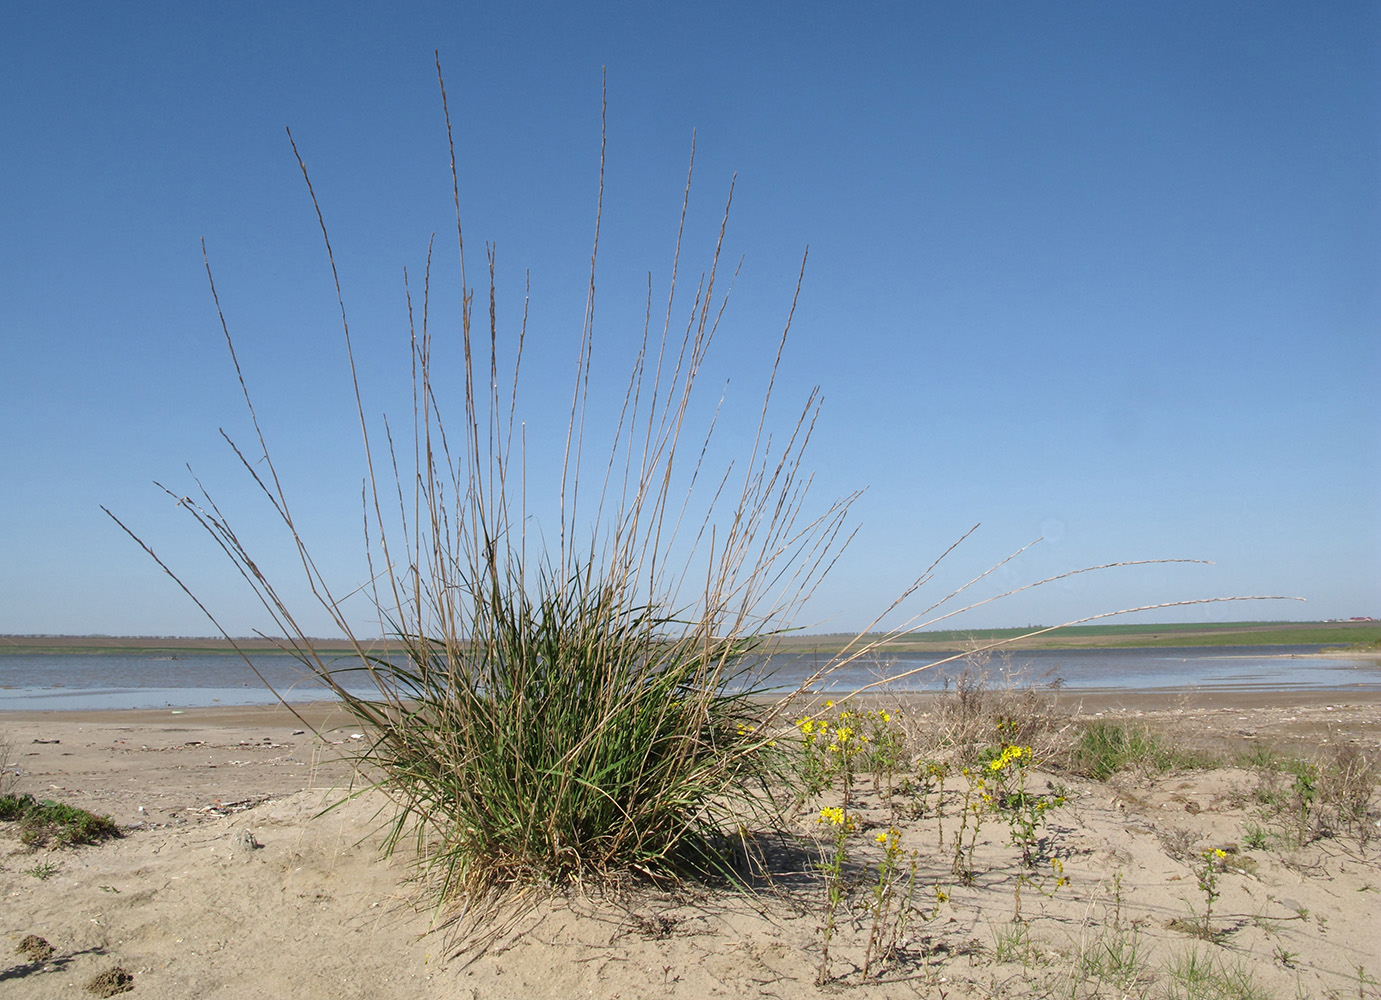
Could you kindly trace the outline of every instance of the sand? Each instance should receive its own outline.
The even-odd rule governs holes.
[[[1167,996],[1179,989],[1189,955],[1212,959],[1221,976],[1248,974],[1271,997],[1376,996],[1381,972],[1381,829],[1368,844],[1341,834],[1293,848],[1257,800],[1258,771],[1233,767],[1159,774],[1125,773],[1106,783],[1035,773],[1031,788],[1062,781],[1070,799],[1045,829],[1051,856],[1060,858],[1071,884],[1024,888],[1021,924],[1012,923],[1015,858],[1004,826],[988,823],[977,841],[972,885],[952,875],[950,849],[938,850],[935,817],[905,819],[870,792],[864,796],[858,857],[859,901],[873,872],[865,845],[895,821],[907,850],[918,850],[918,890],[926,918],[912,922],[901,957],[865,984],[860,975],[870,924],[861,908],[841,910],[831,952],[831,983],[817,987],[823,898],[815,855],[769,837],[756,842],[778,873],[748,893],[690,885],[673,890],[638,887],[554,896],[535,893],[464,933],[438,917],[412,880],[409,851],[382,858],[379,831],[388,803],[372,791],[321,814],[350,790],[352,726],[336,712],[316,706],[304,712],[324,738],[282,708],[0,715],[0,733],[20,771],[17,790],[110,814],[125,832],[119,840],[70,850],[28,849],[8,822],[0,826],[0,992],[7,998],[86,996],[83,986],[116,966],[128,972],[132,997],[477,998],[577,997],[815,997],[847,991],[868,997]],[[1065,698],[1065,710],[1138,717],[1181,741],[1232,749],[1264,744],[1322,751],[1350,745],[1375,753],[1381,743],[1381,707],[1374,699],[1338,694],[1140,699],[1122,693]],[[1205,900],[1196,877],[1203,849],[1224,849],[1212,944],[1188,933]],[[16,950],[29,934],[46,940],[54,953],[42,960]],[[1117,976],[1108,955],[1134,944],[1138,960]],[[1265,848],[1246,843],[1253,823],[1273,832]],[[800,814],[797,828],[811,834],[818,804]]]

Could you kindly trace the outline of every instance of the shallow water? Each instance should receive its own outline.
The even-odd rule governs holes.
[[[1341,654],[1317,657],[1319,646],[1096,650],[1052,650],[1018,653],[990,659],[985,668],[988,686],[1012,683],[1072,690],[1163,690],[1186,689],[1259,692],[1381,690],[1381,662]],[[238,655],[213,653],[137,654],[105,653],[97,654],[0,654],[0,710],[18,711],[239,706],[275,703],[276,697]],[[813,687],[822,692],[844,693],[881,679],[893,678],[886,690],[939,691],[953,685],[966,667],[962,660],[935,666],[937,657],[901,654],[852,663],[819,680]],[[286,701],[305,702],[330,697],[324,685],[287,654],[255,652],[249,658]],[[773,690],[791,690],[828,662],[827,656],[774,658],[767,684]],[[370,682],[364,677],[350,689],[368,694]]]
[[[1381,690],[1381,665],[1376,660],[1339,654],[1321,657],[1317,645],[1269,647],[1224,647],[1043,650],[992,656],[982,668],[971,667],[962,659],[949,660],[933,655],[899,654],[858,661],[814,684],[821,691],[844,692],[888,678],[886,690],[941,691],[953,686],[966,669],[984,672],[989,686],[1007,683],[1074,690],[1164,690],[1187,689],[1264,692],[1341,689]],[[779,664],[771,679],[773,689],[792,689],[829,661],[803,657]]]
[[[307,702],[331,697],[324,685],[289,654],[253,652],[248,658],[264,677],[260,679],[241,657],[232,653],[176,653],[150,654],[127,653],[71,654],[0,654],[0,710],[80,710],[273,704],[278,700],[265,681],[290,702]]]

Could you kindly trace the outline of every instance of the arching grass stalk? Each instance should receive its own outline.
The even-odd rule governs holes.
[[[460,186],[451,145],[456,261],[463,306],[445,342],[435,329],[431,246],[418,303],[406,278],[413,403],[411,449],[367,418],[344,297],[335,283],[367,463],[364,498],[369,597],[383,640],[364,630],[326,580],[304,544],[242,375],[240,380],[259,447],[235,453],[289,530],[308,583],[335,626],[354,643],[355,657],[343,666],[321,655],[208,494],[179,502],[212,535],[255,591],[285,642],[366,728],[361,772],[398,805],[387,845],[410,838],[439,882],[440,896],[516,881],[564,882],[612,873],[673,873],[730,863],[719,834],[759,805],[782,760],[773,740],[773,713],[750,703],[760,677],[753,653],[763,639],[785,629],[837,552],[851,495],[808,513],[810,479],[800,465],[820,404],[815,390],[774,437],[773,364],[745,453],[718,472],[707,466],[718,411],[696,422],[696,385],[726,304],[719,267],[728,206],[708,266],[686,296],[676,284],[690,192],[688,176],[663,316],[656,322],[649,290],[647,319],[619,392],[623,401],[610,437],[594,446],[593,389],[604,377],[595,346],[595,275],[603,191],[603,159],[588,291],[566,424],[543,435],[563,456],[552,507],[531,510],[520,375],[527,311],[503,323],[492,248],[487,254],[487,311],[476,313],[460,221]],[[322,211],[303,167],[334,279],[337,265]],[[780,361],[796,300],[792,299],[776,354]],[[238,373],[240,365],[223,313],[220,320]]]

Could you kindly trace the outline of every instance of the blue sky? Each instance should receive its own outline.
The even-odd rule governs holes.
[[[1371,3],[1251,4],[435,4],[39,5],[10,6],[0,38],[0,469],[0,633],[208,634],[199,612],[99,509],[104,503],[151,543],[237,634],[265,625],[216,554],[151,481],[189,492],[188,462],[235,517],[275,575],[291,580],[291,558],[217,433],[245,436],[246,422],[202,266],[202,238],[262,421],[316,552],[345,590],[362,579],[359,493],[362,465],[330,277],[314,213],[283,129],[291,126],[326,215],[365,371],[367,408],[399,415],[407,357],[402,271],[420,274],[429,235],[452,247],[449,168],[432,52],[440,50],[455,125],[467,246],[497,245],[502,315],[516,317],[530,275],[529,435],[565,425],[558,406],[579,335],[598,180],[601,74],[608,70],[608,141],[596,335],[621,358],[640,327],[649,275],[664,289],[693,132],[698,149],[683,271],[706,265],[731,177],[738,173],[725,253],[743,262],[709,372],[712,396],[727,378],[733,400],[759,393],[807,245],[810,259],[777,394],[784,405],[820,385],[826,403],[810,457],[820,502],[862,486],[857,536],[804,618],[825,632],[859,628],[972,523],[984,524],[935,582],[935,596],[1040,535],[1046,540],[995,576],[985,594],[1088,564],[1179,557],[1214,561],[1081,576],[963,616],[961,626],[1046,624],[1159,601],[1251,594],[1299,595],[1309,602],[1212,605],[1159,614],[1159,619],[1381,617],[1381,8]],[[438,274],[437,314],[454,304],[454,267]]]

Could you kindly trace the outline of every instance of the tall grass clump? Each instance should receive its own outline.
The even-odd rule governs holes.
[[[372,613],[386,639],[362,632],[307,550],[240,374],[257,442],[255,458],[231,445],[285,524],[312,592],[356,653],[343,667],[321,655],[209,495],[180,501],[237,565],[297,657],[318,675],[366,731],[360,771],[398,806],[386,844],[412,839],[444,896],[516,881],[558,884],[617,873],[675,873],[719,863],[733,854],[720,836],[759,802],[779,764],[771,717],[750,700],[760,680],[752,654],[764,638],[786,629],[837,548],[851,496],[806,512],[810,480],[801,465],[820,401],[814,391],[775,436],[771,366],[747,453],[717,469],[709,463],[717,411],[698,406],[697,381],[725,307],[720,271],[728,205],[707,267],[686,295],[677,282],[691,188],[688,175],[664,308],[654,308],[650,283],[645,324],[622,376],[621,405],[609,434],[596,434],[590,385],[607,378],[613,353],[595,351],[595,273],[603,195],[603,158],[588,289],[566,425],[544,431],[537,452],[557,444],[559,491],[554,511],[528,508],[528,436],[519,387],[527,314],[504,323],[491,248],[479,297],[467,277],[454,141],[450,140],[457,266],[464,302],[451,330],[439,330],[430,302],[435,274],[430,243],[419,300],[406,275],[412,390],[411,447],[394,437],[396,428],[368,420],[338,277],[336,291],[368,466],[363,492]],[[321,207],[302,166],[333,273],[336,265]],[[792,297],[776,351],[779,362],[796,303]],[[218,297],[216,305],[237,372],[241,369]],[[441,86],[448,140],[452,128]]]
[[[1175,753],[1149,729],[1096,719],[1083,729],[1070,754],[1070,770],[1097,780],[1103,780],[1124,769],[1140,766],[1157,771],[1169,770],[1175,764]]]
[[[720,463],[716,427],[729,416],[698,385],[726,305],[720,264],[729,214],[728,203],[705,268],[687,290],[678,282],[691,187],[687,179],[664,300],[649,287],[644,321],[623,368],[596,333],[595,289],[603,192],[604,142],[583,319],[572,325],[572,384],[563,424],[526,422],[523,361],[528,305],[510,311],[499,292],[495,252],[488,246],[478,288],[468,277],[454,141],[442,83],[455,215],[454,271],[461,306],[441,330],[433,307],[434,239],[419,287],[404,271],[411,384],[410,430],[369,416],[325,215],[293,142],[331,268],[365,460],[362,499],[367,578],[343,592],[328,581],[310,552],[255,410],[207,259],[211,291],[254,432],[249,448],[225,439],[282,524],[313,599],[354,649],[344,664],[319,652],[297,615],[206,490],[167,492],[211,537],[256,595],[283,647],[314,672],[363,728],[358,772],[396,805],[385,843],[389,850],[410,839],[443,898],[517,882],[559,884],[617,874],[672,874],[732,864],[732,841],[754,809],[771,802],[773,779],[788,772],[793,743],[779,716],[791,699],[760,702],[765,642],[787,630],[847,539],[842,532],[855,493],[816,506],[803,460],[820,407],[817,389],[780,420],[772,394],[801,284],[798,277],[756,412],[733,431],[743,450]],[[887,635],[920,629],[999,598],[985,598],[926,621],[924,616],[989,576],[993,566]],[[881,648],[864,633],[801,686]],[[932,578],[933,563],[873,624],[877,624]],[[1137,562],[1067,572],[1008,592],[1012,594],[1079,573]],[[180,585],[175,571],[116,519]],[[182,585],[224,636],[218,618]],[[614,374],[614,406],[601,389]]]

